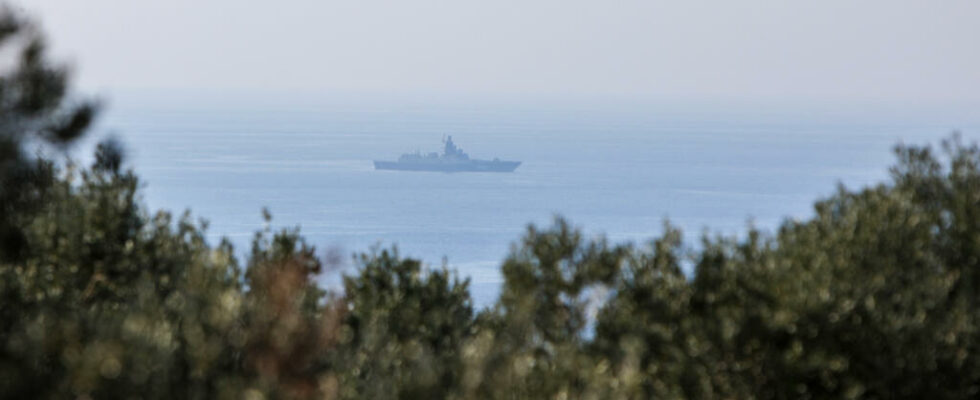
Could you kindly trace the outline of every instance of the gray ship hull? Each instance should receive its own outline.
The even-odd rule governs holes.
[[[374,161],[375,170],[423,171],[448,172],[512,172],[522,163],[518,161],[498,161],[478,160],[452,161],[435,160],[431,161],[414,161],[410,162],[390,161]]]

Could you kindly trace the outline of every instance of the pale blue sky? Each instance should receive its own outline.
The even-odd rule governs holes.
[[[871,101],[980,106],[980,2],[973,0],[928,1],[884,0],[765,1],[761,0],[705,1],[458,0],[358,1],[291,0],[269,1],[215,0],[28,0],[15,3],[40,18],[58,56],[75,63],[82,88],[109,91],[133,88],[360,91],[379,93],[428,92],[505,95],[629,96],[662,99]]]

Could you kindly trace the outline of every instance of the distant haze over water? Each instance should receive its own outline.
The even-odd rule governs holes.
[[[341,248],[346,254],[365,251],[375,244],[397,244],[403,256],[417,257],[436,267],[446,258],[450,267],[471,278],[477,305],[489,305],[499,288],[499,263],[530,222],[545,226],[559,213],[591,235],[605,234],[612,242],[644,243],[660,232],[665,218],[683,229],[689,246],[704,232],[731,234],[742,233],[749,222],[771,232],[785,218],[808,218],[814,200],[832,194],[838,181],[852,188],[886,180],[895,143],[936,143],[957,128],[971,141],[980,130],[971,122],[881,112],[861,114],[860,110],[828,111],[708,108],[637,104],[621,107],[598,103],[534,104],[527,102],[432,102],[399,100],[315,101],[285,97],[197,96],[153,93],[113,99],[93,137],[116,131],[130,152],[129,162],[146,184],[143,194],[151,209],[168,209],[178,214],[185,209],[209,220],[211,241],[227,235],[244,255],[254,232],[262,228],[261,207],[269,207],[275,227],[300,226],[303,235],[320,249]],[[450,135],[473,158],[518,160],[524,163],[513,173],[420,173],[373,170],[372,159],[396,159],[401,153],[439,151],[443,136]]]

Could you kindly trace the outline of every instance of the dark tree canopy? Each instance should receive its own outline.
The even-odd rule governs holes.
[[[34,25],[7,7],[0,5],[0,53],[13,54],[16,58],[12,70],[0,75],[0,259],[11,260],[21,257],[25,238],[18,225],[25,223],[22,219],[31,215],[50,182],[49,164],[35,159],[25,151],[28,144],[45,143],[60,147],[67,146],[85,133],[97,110],[94,102],[72,98],[68,92],[68,72],[67,67],[55,64],[45,57],[45,40]]]

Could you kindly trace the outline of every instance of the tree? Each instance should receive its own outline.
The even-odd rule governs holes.
[[[418,260],[401,259],[395,249],[375,251],[360,256],[358,274],[344,277],[344,299],[349,308],[343,325],[344,337],[337,370],[343,371],[343,397],[358,398],[445,398],[458,389],[463,369],[462,344],[471,336],[474,322],[471,298],[468,291],[468,280],[461,281],[445,268],[425,271]]]
[[[68,92],[68,71],[66,67],[52,63],[45,55],[45,40],[34,25],[8,7],[0,5],[0,51],[18,55],[14,69],[0,76],[0,245],[0,260],[15,260],[22,256],[22,250],[26,248],[24,233],[19,229],[42,201],[51,182],[51,164],[33,158],[25,154],[25,144],[42,142],[58,147],[66,147],[84,134],[96,113],[97,107],[93,101],[74,98]]]

